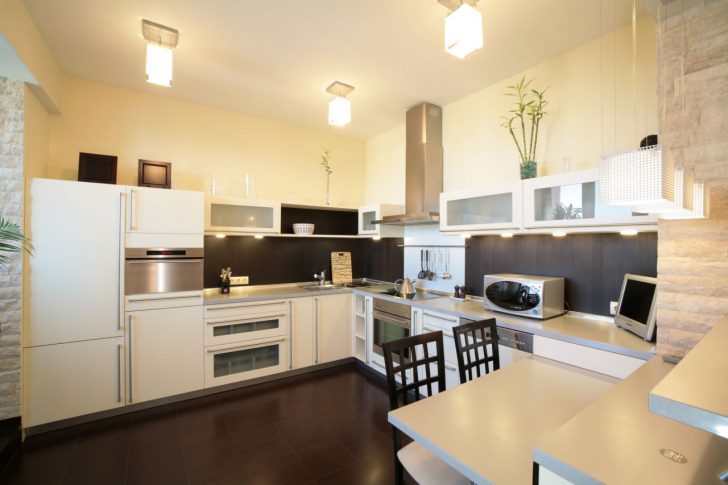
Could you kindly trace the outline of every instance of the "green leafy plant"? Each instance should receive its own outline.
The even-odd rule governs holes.
[[[580,219],[582,214],[582,209],[574,207],[571,203],[568,206],[562,203],[559,203],[554,210],[554,220],[561,220]]]
[[[521,80],[507,87],[506,96],[513,97],[515,101],[509,115],[502,117],[503,121],[502,126],[508,130],[518,150],[522,166],[535,161],[535,156],[538,140],[540,122],[547,113],[545,109],[549,102],[545,98],[546,88],[540,91],[531,87],[533,80],[526,80],[525,75]]]
[[[2,253],[16,253],[25,251],[32,255],[33,248],[30,241],[23,233],[20,227],[16,224],[0,216],[0,264],[6,264],[10,262],[10,256]]]

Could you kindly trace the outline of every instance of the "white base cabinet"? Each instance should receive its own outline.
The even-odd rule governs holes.
[[[319,364],[343,359],[351,356],[350,332],[351,326],[351,294],[344,294],[328,295],[314,298],[314,321],[317,337],[316,342],[315,363]]]
[[[202,305],[127,312],[127,330],[129,354],[129,403],[137,403],[198,390],[204,388],[203,333]]]
[[[125,346],[123,337],[109,338],[27,348],[23,352],[23,381],[24,391],[23,414],[23,427],[29,427],[124,406],[126,398],[125,387]]]
[[[291,345],[289,369],[298,369],[314,365],[315,339],[314,316],[314,302],[312,297],[306,298],[297,298],[289,300],[289,304]]]

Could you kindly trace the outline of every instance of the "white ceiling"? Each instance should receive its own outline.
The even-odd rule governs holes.
[[[434,0],[66,0],[61,1],[23,0],[65,74],[128,88],[168,96],[206,105],[366,139],[403,123],[406,108],[423,100],[444,105],[597,37],[600,31],[599,0],[482,0],[477,4],[484,17],[485,47],[462,61],[443,51],[444,18],[449,11]],[[140,29],[143,18],[179,29],[181,38],[175,51],[173,87],[167,89],[144,82],[145,43]],[[335,79],[357,87],[351,95],[353,122],[344,128],[327,126],[327,87]],[[630,1],[618,0],[619,24],[627,22]],[[604,29],[611,28],[611,20],[604,19]]]

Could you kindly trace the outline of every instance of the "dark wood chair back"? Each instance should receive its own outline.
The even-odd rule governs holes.
[[[426,392],[426,397],[431,396],[435,391],[434,387],[436,383],[438,392],[446,391],[445,376],[443,336],[442,331],[438,331],[382,343],[390,401],[390,409],[393,410],[422,398],[422,392]],[[432,371],[431,363],[436,365],[436,375]],[[434,348],[430,345],[434,343]]]
[[[446,390],[444,356],[443,333],[438,331],[387,342],[382,344],[385,361],[386,374],[390,401],[390,409],[394,410],[422,398],[431,396],[434,392],[434,385],[437,385],[437,391],[442,392]],[[395,485],[404,485],[404,469],[397,455],[398,450],[402,447],[403,441],[397,428],[392,425],[395,474]],[[436,365],[436,375],[432,371],[432,364]],[[422,392],[427,394],[423,397]]]
[[[453,331],[458,362],[460,382],[465,383],[475,378],[490,373],[489,364],[492,364],[493,370],[498,370],[500,366],[499,353],[498,349],[496,320],[492,318],[480,321],[468,323],[453,327]],[[491,349],[489,354],[488,347]]]

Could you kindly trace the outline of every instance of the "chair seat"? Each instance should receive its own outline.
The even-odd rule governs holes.
[[[420,485],[446,485],[461,484],[466,485],[471,483],[470,481],[443,461],[436,457],[417,442],[412,442],[401,449],[396,453],[401,464],[416,481]]]

